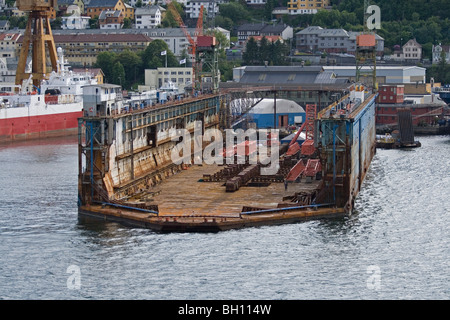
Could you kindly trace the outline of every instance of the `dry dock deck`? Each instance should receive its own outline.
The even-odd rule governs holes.
[[[142,199],[132,199],[136,201],[143,200],[150,204],[157,204],[159,211],[158,215],[144,210],[140,211],[118,206],[104,205],[81,207],[79,212],[85,215],[98,217],[131,225],[149,228],[160,231],[204,231],[209,232],[254,226],[280,224],[296,222],[312,219],[327,217],[341,216],[345,214],[343,208],[317,207],[313,208],[305,206],[286,208],[279,208],[279,204],[292,206],[296,204],[287,200],[283,202],[283,197],[291,196],[297,192],[304,192],[311,191],[318,187],[319,181],[293,183],[289,183],[286,191],[283,183],[271,183],[267,186],[244,186],[234,192],[226,192],[224,182],[202,182],[203,175],[216,173],[222,167],[215,165],[208,165],[198,166],[194,165],[166,179],[152,189],[140,195]],[[244,210],[249,207],[258,211],[250,212]]]

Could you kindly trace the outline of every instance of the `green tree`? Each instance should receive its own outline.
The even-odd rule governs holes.
[[[247,42],[246,44],[245,51],[243,54],[243,65],[256,65],[260,64],[259,54],[259,50],[258,45],[256,41],[252,36]]]
[[[123,88],[124,86],[125,74],[125,70],[122,64],[118,61],[113,65],[112,70],[112,83],[114,84],[121,85]]]
[[[123,30],[124,29],[131,29],[132,27],[132,20],[129,18],[124,18]]]
[[[125,71],[125,76],[122,81],[123,86],[126,88],[131,88],[133,84],[139,81],[143,81],[143,74],[144,74],[142,66],[142,61],[141,57],[137,54],[129,50],[125,50],[116,56],[116,61],[121,63]]]
[[[156,39],[151,42],[143,52],[141,58],[142,56],[142,61],[144,69],[152,69],[165,66],[166,58],[167,58],[167,67],[175,67],[179,65],[179,61],[169,49],[167,43],[160,39]],[[167,57],[162,55],[160,54],[164,51],[166,51]]]
[[[105,75],[105,82],[108,82],[113,80],[112,72],[113,68],[112,67],[116,61],[117,55],[113,52],[106,51],[99,54],[98,54],[96,62],[94,66],[101,69]]]
[[[236,23],[240,23],[242,21],[248,21],[252,18],[249,12],[245,6],[238,2],[229,2],[231,3],[221,4],[219,6],[219,11],[221,16],[225,18],[229,18],[230,19]]]

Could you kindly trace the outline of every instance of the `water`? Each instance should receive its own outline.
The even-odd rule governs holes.
[[[410,150],[378,150],[356,204],[356,212],[351,218],[236,230],[213,234],[159,234],[150,230],[124,227],[114,223],[80,221],[77,212],[77,142],[73,139],[58,139],[44,142],[20,143],[0,147],[0,298],[5,299],[309,299],[448,299],[450,295],[450,206],[448,198],[450,190],[450,136],[445,136],[420,137],[422,148]]]

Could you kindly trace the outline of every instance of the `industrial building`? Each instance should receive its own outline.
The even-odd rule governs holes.
[[[239,88],[246,87],[251,88],[260,86],[286,89],[278,92],[277,98],[291,100],[303,106],[309,104],[313,104],[317,105],[319,110],[340,98],[344,91],[348,91],[352,84],[345,78],[338,78],[334,72],[324,70],[323,66],[246,66],[244,67],[238,67],[233,69],[233,81],[221,83],[220,87],[224,89],[231,88]]]
[[[378,84],[426,84],[426,68],[415,66],[376,66],[376,76]],[[338,79],[346,79],[353,83],[356,78],[356,66],[325,66],[322,68],[326,71],[330,71],[334,73]],[[368,78],[366,79],[362,79],[366,84],[370,85],[372,79]],[[367,66],[363,66],[362,71],[368,70],[372,67]]]
[[[306,113],[303,107],[293,101],[282,99],[276,99],[276,113],[275,110],[275,106],[274,99],[263,99],[249,111],[249,121],[254,122],[257,129],[274,128],[274,117],[277,117],[277,128],[281,128],[293,125],[298,125],[304,122]]]

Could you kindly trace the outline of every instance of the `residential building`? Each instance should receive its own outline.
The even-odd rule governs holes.
[[[266,4],[266,0],[246,0],[247,5],[250,6],[264,6]]]
[[[97,84],[103,84],[104,82],[104,74],[101,68],[72,68],[73,72],[80,73],[85,72],[89,73],[91,77],[95,78],[97,82]]]
[[[120,32],[108,31],[108,33],[99,29],[88,29],[81,32],[74,33],[68,30],[54,30],[53,35],[56,46],[63,48],[65,57],[70,65],[74,67],[78,66],[85,67],[92,66],[95,62],[99,53],[108,51],[109,52],[119,53],[126,50],[137,52],[145,49],[152,40],[144,34],[128,32]],[[18,38],[18,51],[21,48],[23,37]]]
[[[156,39],[160,39],[166,42],[169,48],[175,56],[179,57],[183,55],[188,53],[189,42],[181,28],[157,28],[142,32],[144,33],[154,40]],[[195,36],[195,28],[187,28],[187,30],[193,39]]]
[[[0,31],[5,31],[9,30],[10,26],[10,24],[8,20],[0,20]]]
[[[135,25],[136,29],[156,28],[157,26],[161,24],[162,18],[162,13],[167,10],[157,5],[150,5],[152,6],[147,6],[139,8],[136,8],[135,13]]]
[[[347,31],[343,29],[324,29],[318,26],[310,26],[296,33],[296,49],[300,51],[313,52],[317,51],[331,53],[341,53],[356,54],[356,38],[361,33],[357,32]],[[376,51],[378,56],[382,56],[384,52],[384,40],[380,35],[375,35],[376,39]]]
[[[155,3],[159,1],[144,0],[130,0],[129,3],[131,6],[137,9],[138,8],[137,5],[139,1],[141,2],[141,7],[144,7],[152,4],[152,2]]]
[[[263,37],[264,38],[270,43],[273,43],[279,41],[282,43],[284,42],[284,41],[281,36],[252,36],[248,39],[252,38],[259,44]]]
[[[148,90],[155,89],[159,88],[169,81],[174,84],[182,91],[186,85],[192,82],[193,71],[192,67],[174,67],[168,68],[163,67],[155,69],[145,69],[145,85],[140,88],[140,90]]]
[[[80,13],[84,13],[85,11],[85,5],[83,0],[58,0],[57,2],[57,6],[58,16],[62,16],[66,14],[70,14],[70,12],[68,12],[69,7],[71,7],[74,5],[78,6],[80,10]]]
[[[433,45],[432,50],[432,63],[435,64],[439,63],[441,61],[441,57],[443,51],[445,55],[445,59],[446,63],[450,63],[450,45],[444,45],[438,44],[440,45]]]
[[[422,47],[415,39],[411,39],[404,45],[400,48],[398,45],[394,47],[394,51],[392,55],[386,57],[386,60],[400,61],[409,62],[417,62],[421,60],[422,56]]]
[[[278,24],[274,25],[262,23],[253,24],[255,23],[250,23],[248,24],[244,24],[238,27],[237,33],[238,35],[238,41],[240,45],[244,45],[248,38],[252,36],[280,36],[284,40],[291,39],[293,36],[293,28],[284,24]]]
[[[403,52],[403,57],[405,61],[410,61],[412,60],[417,61],[421,60],[422,56],[422,46],[415,40],[417,39],[410,39],[406,44],[402,46]]]
[[[324,9],[325,7],[330,6],[330,0],[289,0],[287,4],[288,13],[289,15],[308,14],[314,14],[318,12],[318,10]]]
[[[18,57],[17,51],[17,43],[20,38],[21,38],[21,34],[19,33],[10,33],[6,32],[8,33],[1,33],[0,36],[0,57],[5,58],[14,58]]]
[[[288,14],[289,12],[287,8],[288,7],[277,7],[273,9],[272,14],[273,18],[277,19],[281,19],[283,16]]]
[[[15,59],[0,57],[0,92],[11,92],[13,87],[15,84],[15,73],[16,75],[15,68],[17,67],[17,63],[10,63],[10,61]]]
[[[118,10],[105,10],[100,13],[100,15],[98,20],[100,28],[101,29],[122,29],[124,22],[124,15],[122,11]]]
[[[106,10],[115,11],[119,10],[123,12],[124,18],[128,18],[134,20],[134,8],[127,4],[125,4],[123,0],[92,0],[87,4],[85,6],[87,15],[92,18],[99,17],[101,12]]]
[[[197,19],[199,16],[201,6],[203,6],[203,15],[212,18],[216,16],[219,12],[219,4],[224,3],[225,3],[225,0],[218,0],[214,1],[206,0],[188,0],[186,3],[186,8],[185,12],[188,17],[192,19]]]
[[[66,14],[72,14],[69,16],[63,16],[62,19],[62,23],[61,28],[64,29],[74,30],[75,29],[79,30],[80,29],[85,29],[89,28],[89,20],[90,18],[86,16],[82,16],[78,5],[70,5],[66,10]]]

